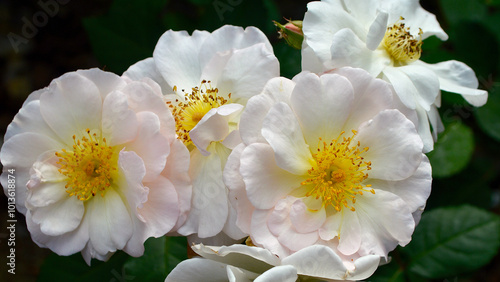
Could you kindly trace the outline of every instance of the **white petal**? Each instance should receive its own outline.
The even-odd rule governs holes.
[[[303,133],[309,146],[311,151],[316,151],[320,137],[324,141],[330,141],[336,139],[350,113],[354,97],[351,83],[344,77],[334,74],[325,74],[320,77],[314,74],[308,73],[302,73],[293,78],[296,83],[297,83],[290,98],[290,102],[294,112],[297,116]]]
[[[391,67],[386,67],[383,72],[383,76],[385,80],[391,83],[396,93],[403,104],[407,107],[414,110],[417,106],[417,102],[416,100],[419,94],[417,89],[409,77],[397,68]]]
[[[272,148],[268,144],[255,143],[245,148],[241,155],[240,164],[240,172],[245,184],[248,198],[255,208],[268,209],[273,207],[279,199],[283,198],[299,186],[303,179],[302,177],[294,175],[282,169],[277,165]]]
[[[377,115],[374,119],[360,126],[358,134],[354,139],[361,142],[361,148],[369,147],[369,150],[363,154],[364,158],[372,163],[371,169],[368,173],[370,178],[390,180],[399,180],[407,178],[414,173],[421,161],[423,145],[421,140],[417,133],[413,123],[397,110],[386,110]]]
[[[226,264],[221,263],[206,259],[198,258],[192,258],[181,262],[172,270],[166,278],[164,282],[186,282],[201,281],[214,282],[229,281],[226,270]]]
[[[96,196],[88,202],[86,207],[87,211],[86,217],[89,217],[89,229],[90,241],[97,253],[103,255],[109,252],[113,252],[124,247],[132,235],[133,226],[130,216],[131,216],[121,197],[112,189],[107,189],[103,198],[99,195]]]
[[[113,146],[125,143],[133,140],[137,136],[138,124],[136,113],[129,108],[126,95],[119,91],[114,91],[106,96],[103,104],[102,123],[102,129],[103,135],[107,137],[109,145]]]
[[[277,59],[272,52],[268,50],[265,44],[261,43],[244,49],[236,50],[227,53],[214,55],[203,71],[202,78],[215,82],[220,93],[227,95],[231,92],[231,99],[234,103],[245,104],[249,98],[260,93],[269,79],[279,76],[279,64]],[[225,56],[223,64],[217,63],[221,56]]]
[[[347,132],[353,129],[358,128],[360,124],[372,118],[383,110],[393,108],[393,94],[388,83],[379,79],[374,79],[370,74],[363,70],[348,67],[344,67],[335,70],[332,72],[348,78],[354,90],[354,99],[349,117],[345,123],[343,129]]]
[[[191,155],[191,164],[190,173],[193,183],[192,206],[186,222],[178,231],[181,235],[189,235],[196,232],[200,238],[204,238],[214,236],[220,232],[225,225],[228,215],[228,207],[227,190],[222,179],[223,160],[220,158],[226,158],[226,156],[220,156],[214,147],[209,147],[210,156],[202,156],[199,151],[193,151]]]
[[[431,167],[428,158],[424,156],[418,168],[413,175],[406,179],[399,181],[386,181],[373,179],[368,181],[374,188],[384,190],[392,193],[398,196],[406,202],[411,212],[413,212],[419,209],[423,209],[431,191],[432,177]]]
[[[146,173],[146,168],[144,163],[140,157],[135,152],[122,150],[119,154],[118,164],[119,168],[120,177],[116,179],[119,193],[125,196],[130,210],[135,214],[137,207],[142,207],[142,204],[147,201],[148,192],[148,188],[144,187],[143,180]]]
[[[252,241],[258,246],[262,246],[280,258],[285,257],[289,255],[291,251],[282,245],[278,240],[271,232],[268,227],[268,218],[270,214],[269,210],[256,210],[252,213],[251,232],[250,231]]]
[[[431,69],[439,78],[440,89],[450,92],[460,94],[472,105],[478,107],[484,105],[487,100],[488,94],[486,91],[477,89],[478,85],[478,81],[473,70],[462,62],[452,60],[430,65],[420,61],[417,62]]]
[[[40,155],[47,151],[59,150],[65,148],[61,144],[48,136],[36,133],[27,132],[25,133],[17,134],[7,140],[3,145],[1,149],[0,156],[3,166],[7,168],[17,168],[21,167],[30,168]]]
[[[361,228],[359,220],[357,215],[355,211],[353,212],[347,209],[344,209],[341,211],[342,215],[342,221],[339,227],[340,234],[339,235],[339,242],[338,249],[342,254],[347,255],[351,255],[355,253],[359,250],[361,243],[362,237],[361,232]],[[355,205],[356,208],[359,205]]]
[[[380,45],[380,43],[384,37],[386,32],[388,23],[387,23],[389,15],[385,12],[381,11],[379,11],[376,18],[369,28],[367,36],[366,43],[367,48],[373,51]]]
[[[304,139],[301,128],[295,115],[287,104],[280,102],[271,108],[263,122],[262,129],[262,135],[271,146],[275,153],[276,162],[278,166],[288,171],[293,174],[302,175],[306,173],[311,167],[312,156],[308,146]]]
[[[297,271],[294,266],[288,265],[283,265],[281,266],[277,266],[267,271],[262,274],[257,278],[253,281],[258,282],[270,282],[274,281],[293,282],[297,281],[298,278]]]
[[[135,152],[142,160],[146,169],[146,173],[143,179],[145,182],[154,180],[163,170],[165,166],[167,157],[170,152],[170,147],[168,141],[160,132],[160,121],[157,115],[150,112],[141,112],[137,114],[138,125],[137,136],[132,142],[125,144],[124,150]]]
[[[202,119],[198,123],[189,133],[190,136],[193,142],[204,156],[208,155],[207,147],[213,142],[222,141],[229,133],[229,122],[232,117],[237,114],[244,108],[241,104],[224,104],[220,107],[212,109],[204,115]]]
[[[104,100],[108,93],[112,92],[113,90],[117,90],[121,89],[125,87],[126,83],[121,77],[111,72],[107,72],[97,68],[91,68],[93,69],[77,70],[76,72],[77,74],[86,78],[96,85],[99,90],[102,100]]]
[[[91,130],[100,129],[101,125],[102,99],[100,92],[95,83],[84,77],[73,72],[74,73],[68,73],[52,81],[49,87],[49,91],[42,94],[40,98],[40,111],[45,121],[60,138],[70,144],[72,144],[72,135],[79,137],[84,134],[86,129],[90,128]]]
[[[262,94],[252,97],[248,102],[241,116],[240,123],[240,132],[242,140],[245,144],[258,143],[268,143],[261,134],[262,124],[270,108],[276,103],[281,102],[289,103],[289,98],[295,85],[294,81],[280,77],[271,79],[266,84]]]
[[[75,197],[69,197],[47,206],[33,209],[31,212],[33,222],[40,225],[41,232],[50,236],[58,236],[74,230],[79,226],[85,211],[84,203]],[[64,185],[60,185],[60,188],[64,189]]]
[[[153,56],[156,66],[158,70],[169,85],[173,87],[176,86],[178,90],[184,89],[188,91],[193,87],[198,86],[201,81],[201,72],[202,68],[198,58],[200,51],[203,46],[203,41],[209,36],[209,32],[195,30],[191,36],[185,31],[175,31],[169,30],[160,37],[154,51]]]
[[[146,77],[151,79],[160,85],[163,94],[173,93],[173,86],[170,86],[165,80],[157,68],[153,56],[140,61],[129,67],[122,75],[128,77],[134,80],[139,81]]]
[[[427,111],[429,111],[431,106],[435,101],[440,91],[439,88],[439,82],[436,76],[432,71],[427,68],[416,65],[409,65],[396,68],[406,74],[413,84],[417,90],[418,94],[415,98],[416,102]]]
[[[362,256],[372,254],[387,257],[388,252],[392,251],[398,244],[404,246],[409,243],[415,227],[415,223],[410,210],[406,202],[392,193],[376,189],[375,194],[367,193],[357,197],[356,208],[356,212],[360,222],[362,239],[359,254]]]
[[[318,210],[313,210],[309,207],[301,200],[296,200],[292,205],[290,211],[290,219],[294,227],[298,232],[303,233],[315,232],[323,225],[326,219],[326,215],[324,207]]]

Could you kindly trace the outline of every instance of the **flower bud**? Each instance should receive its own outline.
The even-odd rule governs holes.
[[[289,20],[287,21],[289,22],[284,25],[281,24],[275,21],[273,21],[275,25],[279,28],[278,32],[279,34],[279,38],[284,38],[287,43],[287,44],[296,49],[301,49],[302,43],[304,36],[302,29],[302,21],[297,20],[293,21]]]

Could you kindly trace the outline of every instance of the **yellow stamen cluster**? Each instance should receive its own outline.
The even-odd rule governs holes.
[[[107,145],[105,138],[98,137],[96,133],[91,134],[90,129],[86,129],[87,136],[78,139],[73,135],[74,144],[71,150],[62,149],[54,154],[60,159],[56,162],[60,167],[59,172],[67,177],[66,191],[71,196],[76,196],[79,200],[84,201],[88,200],[98,194],[104,197],[105,190],[112,185],[112,175],[117,169],[117,157],[114,153],[112,147]]]
[[[356,201],[356,195],[361,195],[365,192],[376,193],[370,186],[361,184],[368,176],[367,171],[371,169],[371,162],[365,161],[361,155],[370,149],[367,147],[360,149],[361,145],[359,141],[355,144],[351,145],[353,139],[357,132],[353,130],[353,136],[347,138],[341,136],[346,132],[342,131],[337,139],[329,143],[325,142],[320,138],[317,152],[312,154],[316,164],[308,171],[309,178],[300,184],[310,186],[311,189],[306,193],[306,197],[312,196],[317,199],[321,198],[324,207],[331,205],[336,211],[340,211],[345,207],[355,212],[353,205]]]
[[[225,104],[228,100],[218,95],[218,89],[211,86],[209,81],[203,80],[200,87],[192,88],[191,93],[186,93],[182,90],[184,94],[184,101],[176,100],[175,106],[172,102],[167,102],[172,111],[176,125],[176,132],[179,139],[183,141],[186,145],[191,144],[191,140],[189,136],[189,131],[193,129],[208,111],[214,108],[217,108]],[[173,91],[177,91],[176,86]],[[230,99],[231,94],[227,95]]]
[[[422,36],[423,32],[420,28],[418,40],[412,36],[409,31],[410,29],[409,27],[405,27],[405,24],[398,21],[392,26],[388,27],[384,37],[382,43],[385,48],[394,61],[395,65],[404,65],[416,61],[420,58],[422,50]],[[405,20],[402,16],[399,20]]]

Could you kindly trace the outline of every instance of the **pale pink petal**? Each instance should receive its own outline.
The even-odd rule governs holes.
[[[338,249],[342,254],[346,255],[350,255],[354,254],[359,250],[361,243],[362,237],[361,232],[361,228],[357,213],[345,208],[341,211],[340,211],[342,219],[341,224],[339,227],[339,242]],[[359,207],[356,203],[355,208]]]
[[[262,135],[274,150],[277,165],[295,175],[304,175],[311,167],[312,156],[301,132],[301,128],[297,119],[291,108],[287,104],[280,102],[271,108],[263,122],[262,127]]]
[[[337,138],[344,124],[350,113],[354,97],[351,83],[344,77],[334,74],[325,74],[319,77],[315,74],[309,73],[301,73],[293,78],[296,85],[291,95],[290,103],[294,112],[298,119],[302,132],[311,151],[317,151],[320,137],[324,141],[330,141]]]
[[[277,237],[272,234],[268,227],[268,218],[270,215],[270,210],[256,210],[252,213],[251,232],[250,231],[252,241],[255,245],[263,247],[279,257],[279,258],[283,258],[289,255],[291,251],[285,247],[278,241]]]
[[[293,226],[298,232],[303,233],[315,232],[325,223],[326,217],[326,213],[324,208],[320,208],[319,210],[313,210],[309,207],[300,199],[292,204],[289,217]]]
[[[242,114],[239,125],[242,140],[245,144],[256,143],[268,143],[261,134],[262,124],[270,108],[276,103],[281,102],[289,103],[289,98],[295,85],[294,81],[280,77],[271,79],[266,84],[262,94],[252,97],[248,102]]]
[[[276,163],[273,150],[268,144],[256,143],[245,148],[241,155],[240,164],[240,172],[246,187],[248,198],[254,207],[261,209],[268,209],[273,207],[279,199],[283,198],[296,188],[300,186],[300,183],[304,180],[303,177],[294,175],[280,168]]]
[[[128,68],[123,74],[123,76],[127,77],[133,80],[138,81],[142,80],[144,78],[149,78],[156,82],[161,88],[163,94],[173,93],[173,86],[170,86],[165,80],[157,68],[153,57],[149,57],[136,63]]]
[[[107,95],[114,90],[122,89],[126,86],[126,82],[119,76],[111,72],[103,71],[97,68],[91,68],[93,69],[81,70],[77,70],[75,73],[86,78],[90,80],[99,90],[100,96],[103,101]]]
[[[79,226],[85,211],[84,203],[75,197],[69,197],[61,199],[61,200],[50,205],[33,209],[31,212],[32,219],[34,223],[39,224],[41,232],[49,236],[58,236],[74,230]],[[64,189],[64,185],[62,183],[58,188]]]
[[[128,103],[126,95],[119,91],[114,91],[107,95],[103,103],[102,116],[102,134],[107,137],[108,144],[112,146],[118,145],[132,141],[137,136],[138,124],[136,113],[130,109]]]
[[[371,162],[371,170],[367,172],[370,178],[374,178],[388,180],[402,180],[412,175],[421,163],[423,144],[413,124],[402,114],[396,110],[385,110],[378,114],[374,119],[367,122],[360,126],[358,134],[354,139],[360,142],[362,148],[369,147],[368,151],[362,154],[366,160]]]

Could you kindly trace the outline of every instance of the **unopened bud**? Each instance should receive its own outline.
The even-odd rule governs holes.
[[[292,46],[292,47],[300,50],[302,45],[302,43],[304,36],[302,29],[302,21],[297,20],[293,21],[289,20],[287,21],[289,22],[284,25],[281,24],[275,21],[272,22],[279,28],[278,32],[279,34],[279,38],[284,38],[288,45]]]

